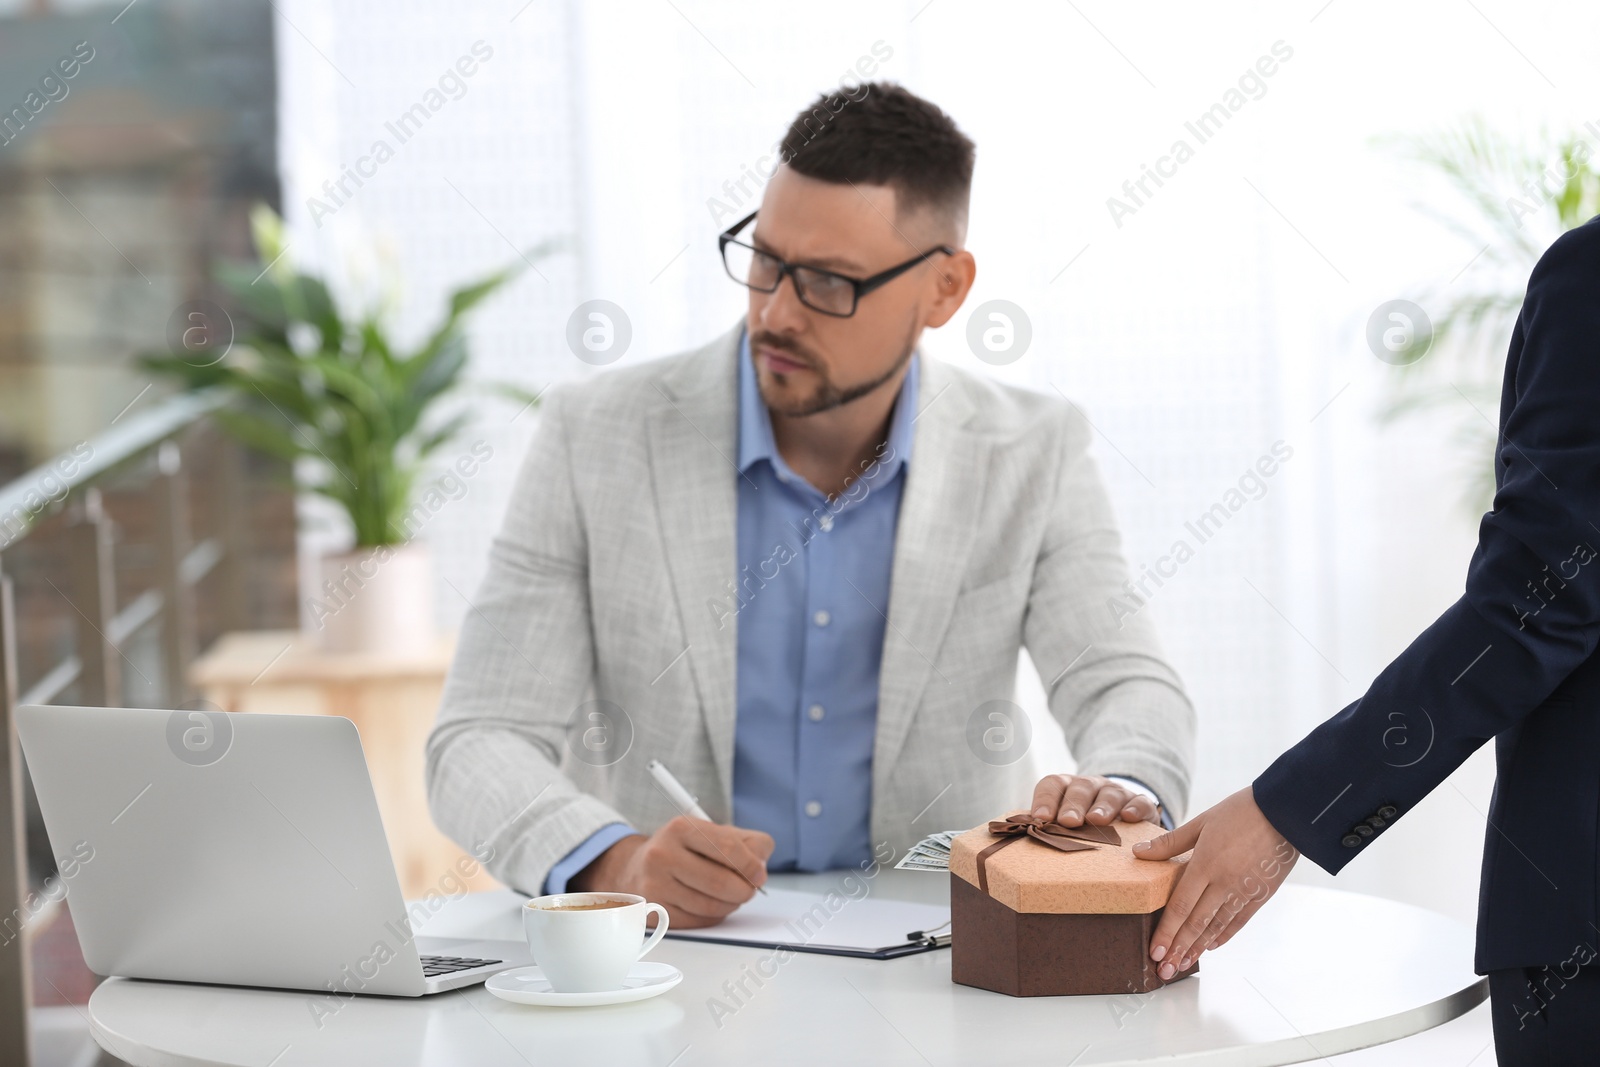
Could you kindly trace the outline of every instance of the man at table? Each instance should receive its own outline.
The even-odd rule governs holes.
[[[550,391],[483,583],[467,614],[426,759],[433,817],[458,842],[493,846],[490,873],[528,894],[588,889],[634,892],[666,905],[679,926],[715,924],[750,897],[770,870],[871,869],[934,830],[974,825],[1029,801],[1031,782],[1019,779],[1027,736],[1012,698],[1020,647],[1028,648],[1082,774],[1046,777],[1031,804],[1070,825],[1181,813],[1189,786],[1195,714],[1143,616],[1124,608],[1126,573],[1107,496],[1087,450],[1092,428],[1071,404],[919,357],[918,337],[954,317],[974,281],[975,260],[963,247],[975,147],[940,109],[895,85],[876,83],[820,100],[794,120],[759,208],[723,234],[724,267],[750,290],[745,320],[703,348]],[[654,757],[674,772],[716,823],[683,818],[644,767]]]
[[[1594,1064],[1600,996],[1600,910],[1597,906],[1597,819],[1600,802],[1600,525],[1600,218],[1557,239],[1534,269],[1511,340],[1503,382],[1493,510],[1483,517],[1463,596],[1377,677],[1368,692],[1283,755],[1249,786],[1156,841],[1142,854],[1155,860],[1195,849],[1150,944],[1163,972],[1227,941],[1274,892],[1301,852],[1335,874],[1491,738],[1495,739],[1498,775],[1489,813],[1481,880],[1475,970],[1488,976],[1499,1065]]]

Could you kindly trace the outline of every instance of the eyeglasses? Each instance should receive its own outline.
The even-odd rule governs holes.
[[[941,245],[866,279],[857,279],[818,268],[790,264],[737,239],[735,235],[756,217],[755,211],[718,236],[719,246],[726,270],[732,279],[754,290],[769,293],[776,292],[786,274],[792,279],[798,299],[810,309],[835,317],[849,317],[854,314],[860,298],[923,262],[934,253],[954,254],[954,249]]]

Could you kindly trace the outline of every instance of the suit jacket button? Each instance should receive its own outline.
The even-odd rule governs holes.
[[[1381,830],[1387,826],[1387,820],[1380,816],[1374,815],[1366,818],[1365,823],[1376,830]]]
[[[1376,810],[1375,814],[1386,820],[1393,819],[1398,813],[1398,809],[1393,805],[1385,805]]]
[[[1374,828],[1364,823],[1359,823],[1352,827],[1352,833],[1358,835],[1362,838],[1370,838],[1374,836],[1376,832]]]
[[[1342,844],[1347,848],[1354,848],[1359,847],[1362,843],[1363,839],[1355,833],[1347,833],[1342,839]]]

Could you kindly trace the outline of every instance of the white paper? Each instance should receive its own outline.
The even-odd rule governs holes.
[[[721,923],[708,928],[669,931],[668,937],[686,940],[710,940],[873,951],[907,945],[907,933],[937,927],[940,933],[948,932],[949,907],[869,897],[852,899],[840,893],[827,895],[768,887],[766,896],[757,895]]]

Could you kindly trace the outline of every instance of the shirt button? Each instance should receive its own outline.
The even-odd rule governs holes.
[[[814,623],[819,627],[824,627],[828,626],[831,620],[831,616],[829,612],[825,610],[819,610],[814,613],[813,618]]]
[[[818,817],[821,813],[822,807],[820,802],[814,800],[806,803],[804,810],[806,815],[813,818]]]
[[[819,520],[820,529],[824,532],[830,532],[834,524],[834,520],[831,514],[824,513]]]
[[[819,704],[812,704],[808,710],[808,716],[813,721],[821,721],[825,715],[825,710],[823,706]]]

